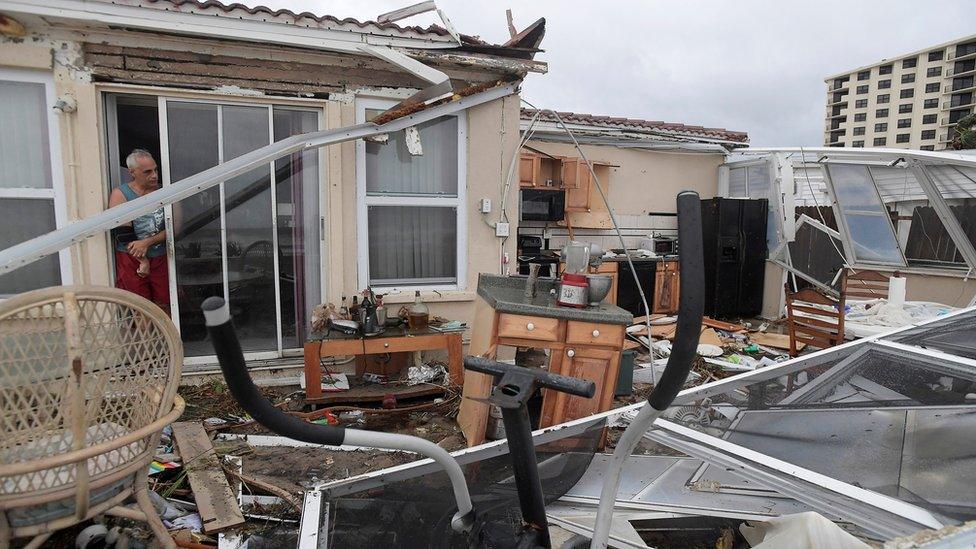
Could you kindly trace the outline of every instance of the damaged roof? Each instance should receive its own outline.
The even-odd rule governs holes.
[[[596,115],[581,113],[565,112],[559,111],[558,115],[564,122],[584,125],[602,129],[670,134],[676,137],[689,137],[720,140],[748,144],[748,134],[744,132],[734,131],[721,128],[712,128],[700,126],[695,126],[678,123]],[[539,112],[534,109],[522,108],[521,113],[522,120],[530,120]],[[543,111],[537,120],[547,122],[557,122],[556,118],[551,112]]]
[[[398,35],[408,37],[436,40],[441,37],[447,41],[452,41],[450,34],[446,29],[434,24],[426,28],[418,26],[401,26],[394,23],[379,23],[375,21],[360,21],[354,18],[341,18],[331,15],[318,15],[308,12],[296,13],[288,9],[274,10],[265,6],[248,6],[241,3],[225,3],[215,0],[115,0],[114,3],[157,9],[215,16],[220,16],[313,27],[388,35]]]
[[[391,22],[382,23],[371,20],[362,21],[350,17],[342,18],[332,15],[306,12],[296,13],[288,9],[275,10],[262,5],[250,6],[240,3],[226,3],[215,0],[112,0],[112,4],[120,4],[161,10],[293,25],[305,27],[373,34],[383,36],[393,36],[438,42],[455,43],[449,30],[433,23],[427,27],[399,25]],[[539,51],[537,42],[511,40],[504,44],[490,44],[477,36],[458,34],[461,41],[459,48],[485,53],[531,59],[531,54]],[[540,27],[544,35],[544,18],[526,28],[524,32]]]

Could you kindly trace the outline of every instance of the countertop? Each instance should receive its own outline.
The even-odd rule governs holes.
[[[653,262],[676,261],[679,259],[677,255],[650,257],[639,256],[631,254],[630,258],[632,262]],[[603,257],[603,262],[626,262],[628,257],[621,255],[620,256],[610,257]]]
[[[603,303],[595,307],[580,308],[564,307],[556,304],[555,297],[549,291],[557,288],[557,281],[549,279],[538,279],[536,297],[528,300],[524,296],[524,290],[527,277],[507,277],[483,273],[479,275],[477,293],[498,312],[609,324],[630,325],[634,319],[630,312],[611,304]]]

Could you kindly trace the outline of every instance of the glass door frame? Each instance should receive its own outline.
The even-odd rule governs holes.
[[[324,121],[324,106],[298,105],[289,103],[255,102],[215,98],[183,97],[176,95],[157,95],[160,144],[160,164],[162,171],[162,186],[168,186],[171,182],[167,102],[186,103],[199,103],[217,106],[218,148],[218,163],[224,163],[222,116],[222,106],[238,106],[264,108],[268,114],[269,143],[274,143],[274,107],[308,110],[317,114],[318,129],[322,128]],[[323,301],[327,300],[327,278],[324,267],[327,238],[324,212],[328,210],[325,180],[326,172],[324,149],[319,149],[318,153],[317,174],[319,217],[320,289]],[[288,356],[301,356],[301,349],[282,348],[281,284],[275,283],[274,287],[276,314],[276,331],[277,349],[267,351],[250,351],[244,353],[246,360],[271,360]],[[179,303],[177,290],[175,232],[169,229],[166,240],[168,263],[171,316],[179,331]],[[270,164],[271,229],[273,236],[273,256],[275,279],[280,277],[277,199],[277,185],[274,159]],[[226,181],[218,186],[220,194],[220,224],[224,299],[229,301],[226,213],[224,188]],[[184,357],[184,364],[189,365],[213,364],[216,360],[214,355]],[[174,227],[172,204],[164,206],[167,227]]]

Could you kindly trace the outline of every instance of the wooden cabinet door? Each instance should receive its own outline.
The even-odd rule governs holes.
[[[584,212],[590,209],[591,174],[585,162],[578,158],[562,158],[561,178],[563,186],[566,190],[565,211],[570,212]]]
[[[593,397],[586,398],[548,391],[547,398],[556,397],[552,407],[551,424],[557,424],[587,416],[610,409],[618,375],[620,355],[619,351],[569,346],[562,351],[563,355],[559,361],[559,373],[566,376],[593,381],[597,387]]]
[[[664,261],[657,264],[655,276],[654,293],[652,308],[652,313],[671,314],[677,313],[680,295],[680,278],[679,263],[676,261]]]
[[[541,159],[538,155],[526,154],[520,154],[519,165],[519,187],[533,187],[539,184],[541,177]]]

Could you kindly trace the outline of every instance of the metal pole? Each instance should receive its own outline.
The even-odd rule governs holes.
[[[519,547],[543,547],[548,549],[551,545],[545,508],[545,504],[526,404],[523,402],[519,408],[502,408],[503,422],[512,460],[515,483],[517,490],[523,522],[523,529]]]

